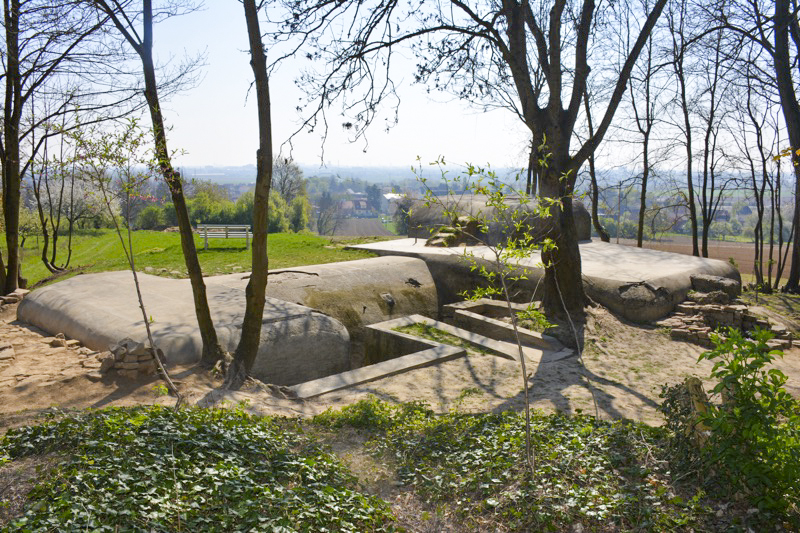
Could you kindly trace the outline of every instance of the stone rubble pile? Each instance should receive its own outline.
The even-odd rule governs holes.
[[[770,347],[778,349],[789,349],[792,345],[792,335],[784,326],[773,325],[765,318],[760,317],[750,312],[747,306],[739,303],[736,299],[742,290],[739,282],[731,279],[705,275],[695,275],[691,278],[693,290],[689,295],[689,300],[677,306],[676,310],[671,316],[655,323],[660,326],[671,328],[671,339],[690,342],[709,347],[713,346],[711,334],[729,327],[748,333],[758,328],[772,331],[774,338],[767,343]]]
[[[732,327],[746,333],[752,331],[757,328],[771,330],[776,337],[767,343],[772,347],[779,349],[789,349],[792,345],[792,334],[782,326],[769,324],[770,322],[751,313],[746,305],[736,304],[723,305],[719,304],[702,304],[694,302],[685,302],[678,305],[675,312],[669,318],[656,322],[659,326],[672,328],[671,339],[691,342],[708,347],[712,346],[710,335],[719,328]]]
[[[425,246],[440,247],[453,247],[463,245],[476,245],[481,243],[477,239],[482,233],[481,228],[478,220],[463,216],[457,219],[453,226],[446,226],[439,228],[437,232],[427,239]]]
[[[22,288],[18,288],[13,292],[9,294],[4,296],[0,296],[0,304],[15,304],[20,302],[30,291]]]
[[[108,352],[104,352],[97,357],[101,361],[100,374],[106,374],[114,370],[119,377],[136,378],[141,374],[146,375],[154,375],[157,370],[153,349],[147,347],[142,343],[126,338],[116,344],[110,346]],[[165,359],[163,352],[158,348],[158,356],[163,363]]]

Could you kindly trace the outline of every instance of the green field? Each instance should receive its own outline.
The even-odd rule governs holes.
[[[350,242],[341,240],[333,242],[326,238],[308,234],[278,234],[269,234],[268,243],[270,269],[362,259],[374,255],[368,252],[343,249]],[[179,234],[154,231],[137,231],[132,235],[137,271],[142,271],[148,267],[157,274],[173,277],[186,277],[186,270],[181,248]],[[73,237],[73,250],[69,268],[87,272],[97,272],[124,269],[128,268],[118,237],[112,230],[82,231]],[[251,252],[245,249],[245,239],[209,239],[209,249],[204,251],[202,238],[195,235],[195,243],[204,275],[217,275],[250,270]],[[40,259],[42,241],[30,236],[23,251],[22,276],[27,278],[29,287],[51,275]],[[67,237],[60,237],[57,264],[62,264],[67,255]]]

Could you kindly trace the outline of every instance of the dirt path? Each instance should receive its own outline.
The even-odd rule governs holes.
[[[687,375],[708,376],[712,365],[696,360],[703,350],[698,346],[670,340],[666,331],[624,323],[602,308],[591,309],[586,331],[585,373],[576,356],[529,369],[532,406],[547,411],[594,413],[594,404],[587,380],[593,385],[600,416],[606,419],[629,418],[660,425],[661,419],[657,409],[661,384],[679,382]],[[516,362],[471,351],[467,357],[399,375],[308,401],[289,400],[260,389],[232,393],[220,390],[221,379],[190,366],[174,367],[170,370],[190,403],[207,406],[245,402],[253,412],[289,416],[310,416],[331,407],[340,407],[371,395],[394,401],[424,400],[441,413],[456,406],[471,411],[496,411],[521,409],[524,404],[520,374]],[[96,353],[84,347],[50,347],[51,338],[38,329],[15,320],[16,305],[0,309],[0,343],[12,345],[13,357],[0,360],[0,434],[10,427],[27,423],[38,414],[57,408],[95,408],[141,404],[173,404],[175,399],[158,395],[153,388],[160,382],[154,377],[144,377],[134,380],[119,378],[111,374],[99,377]],[[788,390],[800,397],[800,349],[789,350],[776,366],[790,376]]]

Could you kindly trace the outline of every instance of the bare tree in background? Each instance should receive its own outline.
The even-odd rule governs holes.
[[[572,210],[572,198],[577,172],[604,138],[624,93],[632,69],[667,0],[656,0],[650,12],[636,13],[645,21],[631,48],[622,51],[622,69],[609,81],[614,87],[592,137],[574,150],[570,147],[590,72],[589,48],[609,35],[596,23],[596,6],[592,0],[578,2],[478,1],[470,2],[441,0],[422,4],[403,0],[341,1],[302,0],[282,2],[288,13],[275,37],[298,43],[288,56],[307,45],[309,58],[322,60],[328,67],[319,77],[309,73],[300,80],[312,100],[312,116],[304,125],[311,127],[326,122],[326,111],[337,98],[354,117],[344,123],[359,139],[375,117],[380,103],[395,96],[390,52],[395,48],[414,41],[418,60],[418,81],[455,93],[461,98],[481,101],[499,86],[514,98],[508,102],[530,131],[536,155],[532,158],[540,195],[552,203],[551,217],[547,220],[549,236],[557,247],[541,255],[546,265],[543,303],[550,316],[582,316],[585,302],[581,274],[581,262]],[[358,101],[351,100],[356,89],[365,88]]]
[[[709,257],[708,243],[710,230],[726,190],[732,183],[730,177],[723,176],[721,171],[724,164],[724,155],[721,144],[721,134],[724,130],[724,123],[731,110],[728,106],[728,93],[731,87],[731,76],[733,72],[733,57],[740,44],[740,39],[730,37],[721,28],[708,33],[703,41],[706,56],[698,75],[701,92],[696,104],[697,112],[703,133],[700,158],[700,184],[699,203],[702,226],[701,231],[701,257]]]
[[[20,277],[19,224],[21,184],[46,139],[59,133],[47,125],[73,113],[78,106],[86,124],[117,118],[136,110],[141,97],[127,82],[125,70],[120,66],[124,61],[119,52],[104,47],[102,31],[107,20],[84,2],[72,0],[4,0],[3,10],[2,79],[5,85],[5,94],[0,135],[0,159],[2,163],[3,205],[7,255],[5,265],[0,255],[0,286],[5,293],[17,289]],[[66,128],[75,127],[72,123],[62,125]],[[112,83],[109,78],[112,71],[115,77]]]
[[[797,68],[800,57],[800,16],[796,0],[776,0],[772,2],[761,0],[746,1],[738,0],[721,0],[708,6],[707,10],[719,26],[762,48],[770,57],[785,126],[789,141],[795,178],[795,199],[792,226],[793,236],[790,273],[784,290],[795,293],[800,292],[800,151],[800,103],[797,96]]]
[[[163,178],[169,187],[178,222],[182,249],[193,293],[196,315],[203,344],[201,364],[210,368],[225,355],[220,346],[211,316],[201,269],[196,250],[193,231],[189,218],[180,173],[173,167],[167,142],[166,129],[160,101],[153,52],[153,37],[154,13],[151,0],[142,0],[140,10],[134,0],[92,0],[98,10],[107,16],[127,43],[138,56],[141,62],[145,88],[144,92],[151,118],[155,145],[156,163]],[[162,10],[155,13],[155,18],[163,19],[183,14],[195,8],[189,2],[172,2]],[[193,69],[191,64],[181,71],[185,77],[191,76]]]
[[[599,194],[599,190],[595,160],[595,151],[588,156],[588,167],[590,179],[590,211],[593,225],[598,234],[603,242],[610,242],[610,236],[607,230],[600,222],[598,212]],[[588,88],[584,95],[584,105],[588,131],[590,139],[594,134],[594,129]]]
[[[324,191],[321,196],[318,202],[315,223],[316,230],[319,235],[323,235],[334,236],[342,218],[339,201],[331,195],[330,191]]]
[[[780,140],[782,129],[778,119],[780,115],[776,85],[764,49],[750,42],[736,64],[735,89],[735,119],[732,125],[732,136],[738,148],[738,159],[746,177],[744,186],[748,188],[755,202],[756,218],[754,230],[754,262],[753,269],[757,290],[768,292],[778,288],[788,257],[789,246],[784,246],[784,223],[780,204],[781,188],[781,160],[775,161],[774,156],[781,151]]]
[[[686,202],[691,231],[692,252],[695,257],[700,255],[698,226],[697,205],[693,175],[694,171],[693,159],[694,153],[691,116],[692,111],[690,105],[690,75],[687,71],[688,57],[692,40],[689,32],[692,28],[691,21],[690,4],[688,0],[674,0],[669,4],[667,18],[671,40],[668,54],[677,84],[675,103],[680,109],[681,120],[676,121],[676,125],[681,132],[682,140],[685,150],[685,164],[686,180],[685,189],[679,186],[678,190],[686,190]]]
[[[640,59],[637,63],[629,80],[629,102],[635,128],[641,143],[641,164],[639,212],[637,227],[637,247],[642,247],[645,227],[645,219],[648,208],[647,201],[648,188],[655,165],[653,158],[654,131],[662,105],[659,96],[662,92],[662,88],[657,85],[660,66],[656,64],[654,36],[655,29],[648,39]],[[641,6],[646,12],[650,7],[650,0],[641,0]],[[624,25],[627,29],[625,36],[628,41],[631,37],[631,24]],[[626,20],[635,20],[632,12],[624,13]]]
[[[274,161],[272,167],[272,173],[271,188],[275,191],[290,205],[295,198],[305,194],[305,184],[302,169],[293,161],[287,158],[277,157]]]

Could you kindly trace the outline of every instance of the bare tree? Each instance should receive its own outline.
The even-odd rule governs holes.
[[[603,242],[610,242],[610,236],[607,230],[600,222],[598,214],[599,190],[595,160],[595,152],[592,152],[588,157],[590,184],[590,192],[591,214],[592,222],[595,229]],[[594,136],[594,129],[592,119],[591,107],[589,103],[590,98],[588,89],[584,96],[584,105],[589,137]]]
[[[271,188],[274,190],[290,205],[296,197],[305,195],[305,184],[302,169],[293,161],[287,158],[277,157],[272,164],[273,171],[272,172]]]
[[[786,127],[792,149],[791,158],[795,175],[795,203],[792,227],[794,237],[791,266],[785,289],[791,292],[800,292],[800,108],[791,67],[800,57],[800,23],[798,23],[798,7],[795,1],[791,6],[789,0],[776,0],[773,20],[774,44],[773,58],[776,80]],[[796,50],[794,60],[790,62],[789,39],[790,34]]]
[[[72,238],[76,219],[74,215],[76,208],[76,174],[75,169],[76,159],[72,152],[74,146],[65,130],[66,115],[62,115],[59,130],[63,133],[54,138],[50,134],[50,125],[44,125],[44,143],[39,157],[35,153],[31,155],[32,164],[30,173],[31,189],[35,199],[43,240],[41,259],[47,269],[53,273],[65,271],[70,264],[72,249]],[[67,258],[58,263],[59,240],[63,219],[67,220]],[[48,149],[51,138],[57,141],[57,153],[51,157]],[[35,136],[30,146],[36,147]]]
[[[595,22],[597,5],[591,0],[573,3],[562,0],[537,2],[506,0],[500,2],[441,0],[423,4],[401,0],[341,1],[302,0],[283,3],[289,12],[276,38],[296,39],[296,49],[309,45],[309,57],[324,60],[329,68],[319,76],[308,75],[301,80],[315,103],[307,127],[326,121],[325,111],[331,102],[340,97],[353,118],[344,122],[359,138],[375,117],[381,102],[395,96],[391,64],[391,49],[413,42],[417,44],[418,81],[453,92],[460,97],[484,101],[499,88],[512,97],[505,101],[530,130],[536,155],[531,158],[540,195],[553,204],[552,215],[548,220],[548,235],[556,247],[542,254],[546,267],[543,304],[550,315],[582,315],[585,301],[581,275],[581,262],[572,210],[572,196],[578,171],[604,138],[624,93],[635,62],[667,1],[657,0],[649,12],[636,13],[645,21],[631,48],[623,51],[622,68],[611,81],[614,88],[593,135],[573,151],[571,144],[590,72],[588,53],[593,44],[607,36]],[[366,88],[359,103],[349,99],[360,86]]]
[[[319,235],[325,235],[334,236],[342,218],[340,207],[338,200],[332,196],[329,191],[324,191],[321,196],[318,202],[315,222],[316,230]]]
[[[663,93],[657,85],[658,77],[661,65],[656,64],[656,45],[654,41],[655,31],[648,39],[640,59],[636,65],[629,81],[629,102],[635,128],[641,144],[641,164],[639,213],[637,228],[637,246],[642,248],[645,225],[645,218],[648,210],[647,199],[648,188],[655,165],[653,158],[654,128],[658,120],[657,116],[662,106],[659,95]],[[631,23],[620,25],[627,28],[625,36],[628,41],[631,37]],[[641,0],[641,6],[645,11],[649,10],[650,0]],[[622,13],[629,20],[633,19],[633,12]]]
[[[788,247],[784,248],[784,223],[780,205],[781,185],[781,159],[775,160],[775,155],[781,152],[780,140],[782,129],[778,119],[780,112],[776,84],[771,75],[769,63],[764,59],[767,55],[763,49],[751,42],[737,62],[735,105],[736,119],[732,125],[732,136],[738,148],[738,160],[747,177],[745,181],[756,207],[754,234],[754,272],[757,290],[768,292],[778,288],[786,264]]]
[[[685,189],[679,186],[679,190],[686,190],[686,202],[688,210],[691,232],[693,256],[699,256],[697,204],[695,196],[695,188],[693,176],[693,143],[691,113],[689,97],[690,76],[686,70],[687,58],[692,40],[689,34],[691,15],[689,11],[689,2],[685,0],[674,0],[669,6],[667,19],[671,38],[671,45],[669,49],[669,56],[677,84],[676,103],[679,107],[682,120],[676,123],[682,134],[686,157],[685,165],[686,179]]]
[[[79,105],[87,123],[123,116],[136,108],[137,95],[124,81],[125,75],[119,54],[102,48],[102,29],[106,19],[85,3],[72,0],[3,0],[3,71],[1,77],[5,85],[0,151],[3,177],[3,211],[6,239],[7,265],[0,256],[0,285],[6,293],[17,288],[20,276],[19,241],[19,216],[22,180],[28,171],[38,151],[49,136],[58,134],[52,129],[35,137],[36,131],[70,113]],[[116,77],[113,87],[103,77],[113,69]]]
[[[259,147],[257,153],[257,177],[253,210],[252,269],[246,291],[246,306],[241,338],[236,350],[232,364],[226,377],[226,385],[231,388],[238,388],[244,381],[252,367],[259,348],[265,302],[265,294],[268,278],[268,256],[267,249],[269,193],[273,170],[271,111],[267,65],[258,17],[258,10],[265,4],[261,1],[257,7],[254,0],[243,0],[246,25],[250,44],[251,65],[254,75],[258,110],[259,130]]]
[[[716,29],[706,35],[704,43],[707,55],[698,77],[701,90],[697,103],[697,114],[702,125],[702,134],[699,205],[702,225],[701,244],[701,255],[708,258],[708,243],[710,231],[726,189],[732,184],[730,178],[723,177],[720,172],[724,163],[724,155],[720,144],[725,119],[730,112],[727,96],[731,86],[731,75],[733,71],[733,57],[740,44],[739,39],[728,39],[726,33],[720,29]]]
[[[195,245],[193,231],[189,218],[180,173],[173,167],[167,143],[165,123],[159,98],[159,89],[156,76],[156,68],[153,58],[153,37],[154,13],[151,0],[142,0],[141,10],[134,9],[134,0],[92,0],[97,9],[108,17],[123,38],[138,56],[141,62],[145,88],[144,92],[151,118],[155,145],[156,162],[162,176],[169,187],[178,222],[182,249],[193,293],[196,314],[203,345],[201,363],[205,366],[212,366],[224,356],[218,340],[211,316],[201,269]],[[178,15],[192,9],[193,5],[182,2],[174,2],[167,5],[165,9],[155,13],[156,18],[162,19]],[[189,76],[193,70],[190,64],[180,75]]]
[[[770,2],[763,0],[744,1],[728,0],[731,5],[730,9],[725,10],[717,3],[710,5],[709,11],[721,28],[734,33],[762,48],[770,57],[787,134],[792,149],[791,154],[795,177],[795,200],[792,227],[793,236],[791,265],[788,279],[784,289],[790,292],[800,292],[800,152],[800,103],[797,97],[796,77],[793,70],[798,64],[800,57],[800,22],[798,18],[798,6],[795,0],[777,0]]]

